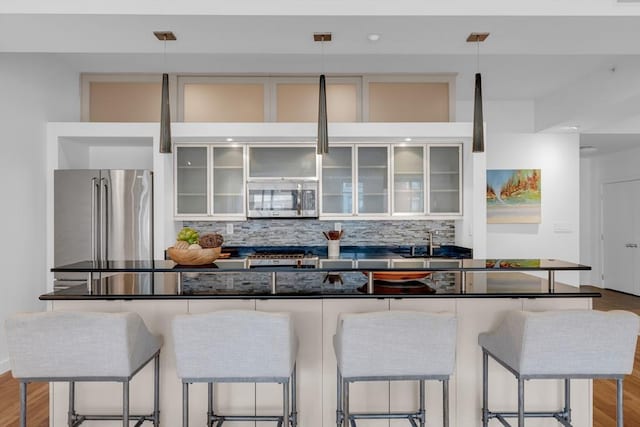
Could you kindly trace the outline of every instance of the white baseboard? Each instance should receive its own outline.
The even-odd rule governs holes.
[[[9,371],[10,369],[10,364],[9,359],[3,359],[5,360],[0,360],[0,374],[3,374]]]

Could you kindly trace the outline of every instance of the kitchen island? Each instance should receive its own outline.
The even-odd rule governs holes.
[[[161,416],[163,425],[180,426],[181,412],[180,382],[176,375],[170,324],[173,315],[231,309],[292,312],[300,343],[298,355],[299,401],[299,424],[306,427],[335,426],[336,366],[331,343],[339,313],[393,310],[413,310],[454,313],[458,320],[456,369],[450,385],[451,427],[481,426],[481,351],[477,344],[477,335],[494,327],[507,310],[590,309],[595,293],[582,293],[576,288],[558,283],[550,287],[550,271],[583,270],[589,267],[553,260],[482,260],[404,257],[396,252],[344,252],[337,260],[319,254],[311,267],[299,265],[253,265],[243,256],[219,261],[208,267],[183,267],[169,261],[118,262],[101,265],[82,263],[53,269],[57,271],[82,271],[99,277],[84,285],[57,290],[40,298],[49,301],[51,310],[132,311],[139,313],[152,331],[163,335],[161,395]],[[351,391],[353,411],[378,410],[407,410],[417,406],[417,384],[409,382],[356,383]],[[256,410],[276,414],[280,411],[280,389],[274,384],[218,384],[219,411],[253,414]],[[491,364],[491,406],[495,408],[516,408],[516,380],[495,364]],[[527,383],[527,409],[562,406],[562,382],[547,380]],[[78,384],[79,406],[90,410],[93,404],[111,405],[116,412],[120,403],[120,386]],[[592,412],[591,381],[575,379],[572,384],[574,426],[591,426]],[[147,368],[132,382],[132,410],[151,407],[151,371]],[[427,382],[427,425],[442,425],[440,384],[436,382]],[[52,426],[64,426],[67,405],[66,384],[54,384],[52,395]],[[206,385],[193,385],[190,417],[194,425],[205,425]],[[362,420],[358,426],[404,426],[404,421]],[[393,282],[394,274],[410,278],[399,282]],[[543,272],[544,279],[521,272]],[[539,426],[556,425],[550,420],[540,420]],[[373,272],[390,276],[371,276]],[[243,427],[253,423],[236,423]]]

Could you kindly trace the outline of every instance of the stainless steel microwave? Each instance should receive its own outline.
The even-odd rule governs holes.
[[[247,210],[249,218],[318,218],[318,181],[288,180],[261,180],[259,181],[248,181],[247,186]]]

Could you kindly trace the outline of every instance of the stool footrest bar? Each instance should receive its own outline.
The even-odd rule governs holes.
[[[395,412],[393,413],[350,413],[349,416],[350,419],[409,419],[413,418],[420,419],[422,414],[419,412],[407,412],[405,413]]]
[[[234,416],[226,415],[215,415],[209,419],[214,422],[235,421],[281,421],[283,418],[283,416],[251,416],[247,415],[247,416],[238,415]]]

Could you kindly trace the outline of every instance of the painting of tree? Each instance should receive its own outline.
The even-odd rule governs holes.
[[[487,207],[487,223],[541,223],[541,169],[495,169],[487,171],[487,187],[486,191]]]

